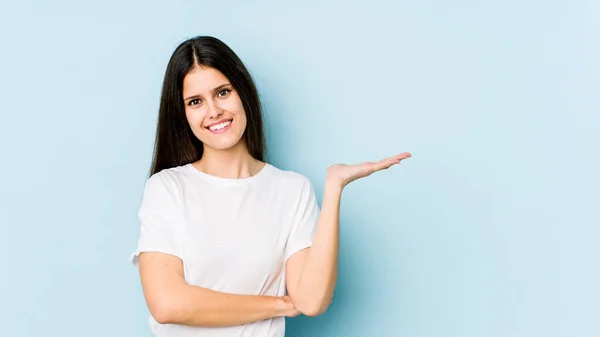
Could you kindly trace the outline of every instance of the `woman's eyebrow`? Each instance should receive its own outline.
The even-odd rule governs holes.
[[[218,91],[225,87],[230,86],[230,83],[225,83],[218,86],[212,90],[213,92],[213,93]],[[184,99],[184,101],[190,100],[191,99],[195,99],[200,97],[202,96],[198,94],[196,95],[190,96]]]

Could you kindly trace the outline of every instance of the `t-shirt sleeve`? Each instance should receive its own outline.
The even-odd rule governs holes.
[[[285,254],[285,259],[287,262],[287,259],[299,251],[311,246],[318,221],[320,210],[317,201],[316,194],[314,188],[308,179],[306,177],[302,186],[300,195],[298,199],[296,211],[294,216],[291,230],[286,247]]]
[[[157,173],[149,178],[146,183],[141,204],[139,208],[138,215],[140,226],[140,233],[136,250],[130,255],[130,261],[134,266],[138,267],[138,258],[141,252],[160,252],[176,256],[183,259],[180,230],[181,226],[182,212],[178,205],[175,185]]]

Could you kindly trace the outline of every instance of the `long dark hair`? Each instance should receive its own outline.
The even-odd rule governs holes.
[[[174,51],[168,63],[163,81],[153,157],[150,173],[152,175],[164,169],[190,163],[199,160],[203,153],[203,144],[193,133],[186,119],[185,110],[182,94],[183,78],[196,66],[208,66],[216,69],[224,75],[239,94],[246,114],[247,125],[242,139],[246,142],[250,155],[256,159],[263,161],[265,156],[265,143],[263,127],[262,112],[258,91],[248,70],[234,51],[219,39],[209,36],[198,36],[182,42]]]

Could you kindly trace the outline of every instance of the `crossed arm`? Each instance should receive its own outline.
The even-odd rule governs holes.
[[[145,299],[150,312],[157,322],[164,324],[177,324],[193,326],[218,327],[240,325],[279,316],[286,316],[290,311],[291,304],[286,298],[266,296],[240,295],[220,292],[187,284],[184,278],[182,260],[170,254],[149,252],[140,254],[139,261],[140,276]]]
[[[178,324],[195,326],[218,327],[240,325],[275,317],[286,316],[295,316],[300,313],[310,316],[316,316],[324,312],[331,300],[337,277],[337,269],[339,238],[339,208],[342,189],[339,185],[325,184],[323,203],[312,246],[296,253],[287,260],[286,269],[286,281],[289,295],[280,297],[256,295],[242,295],[220,292],[186,284],[183,273],[183,264],[180,258],[168,254],[151,252],[139,254],[139,267],[142,286],[147,305],[154,318],[160,323]]]
[[[142,253],[139,258],[140,272],[144,294],[151,313],[158,322],[198,326],[229,326],[245,324],[278,316],[294,316],[301,313],[311,317],[324,313],[331,300],[337,280],[339,243],[339,212],[342,190],[350,182],[368,176],[377,171],[386,169],[410,157],[410,153],[405,152],[401,154],[375,162],[367,162],[356,165],[337,164],[328,168],[323,197],[322,208],[311,247],[298,252],[289,258],[286,265],[286,284],[289,296],[276,297],[255,295],[240,295],[224,293],[189,285],[184,280],[182,262],[178,257],[160,253]]]

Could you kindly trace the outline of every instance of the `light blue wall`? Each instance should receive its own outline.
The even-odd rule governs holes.
[[[344,193],[342,212],[342,243],[339,287],[329,312],[317,318],[291,319],[287,336],[417,336],[421,337],[600,336],[600,194],[600,96],[600,4],[596,1],[431,1],[391,2],[378,1],[287,4],[274,1],[178,2],[123,2],[114,0],[92,3],[77,1],[8,1],[0,3],[0,271],[0,336],[33,336],[149,336],[145,307],[136,271],[126,262],[139,234],[136,213],[150,159],[161,79],[170,53],[185,38],[204,33],[222,38],[243,58],[255,76],[265,103],[271,162],[308,175],[321,194],[325,168],[332,163],[371,160],[410,150],[414,157],[397,167],[351,184]]]

